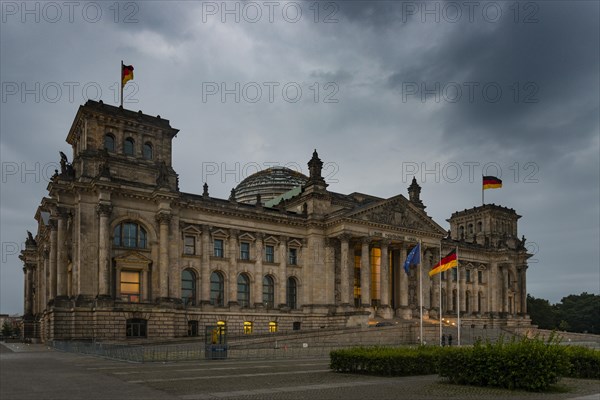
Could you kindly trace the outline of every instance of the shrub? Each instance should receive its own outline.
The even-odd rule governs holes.
[[[571,363],[571,367],[567,376],[575,378],[592,379],[600,379],[600,351],[578,346],[569,346],[564,349]]]
[[[396,348],[374,347],[370,348],[362,347],[332,351],[330,354],[330,368],[338,372],[362,373],[366,374],[388,376],[402,376],[436,374],[438,371],[437,367],[439,354],[442,349],[434,347],[426,347],[423,346],[415,348]]]
[[[531,391],[544,391],[552,384],[556,383],[560,377],[568,375],[570,370],[570,363],[564,347],[560,346],[553,337],[547,343],[537,338],[523,338],[505,343],[501,340],[494,344],[487,344],[477,343],[471,348],[465,348],[458,351],[442,352],[439,360],[440,376],[447,378],[451,383],[482,386],[492,386],[513,389],[523,389]]]

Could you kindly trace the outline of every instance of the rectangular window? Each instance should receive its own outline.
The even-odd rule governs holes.
[[[120,288],[121,296],[125,301],[134,302],[140,302],[141,287],[140,282],[140,272],[132,271],[120,271]]]
[[[265,249],[265,261],[270,263],[274,263],[275,262],[274,257],[274,246],[268,245],[267,245]]]
[[[131,338],[140,337],[144,338],[147,337],[147,320],[143,319],[133,318],[135,319],[128,319],[126,322],[126,337]]]
[[[452,270],[452,281],[457,281],[457,270],[458,269],[454,268]]]
[[[253,330],[253,323],[250,321],[245,321],[243,324],[243,333],[246,334],[252,334]]]
[[[289,262],[288,260],[289,265],[297,265],[298,260],[297,259],[297,249],[295,248],[290,248],[289,251]]]
[[[466,282],[471,282],[471,270],[468,270],[467,268],[466,273]]]
[[[241,242],[243,243],[240,243],[240,259],[243,260],[249,260],[250,258],[250,243],[245,242]]]
[[[223,250],[223,240],[219,239],[215,239],[214,242],[214,256],[216,257],[220,257],[222,258],[224,253]]]
[[[441,278],[443,281],[446,280],[446,273],[447,272],[443,271],[441,273]]]
[[[277,322],[272,322],[274,321],[270,322],[269,323],[269,332],[272,333],[276,333],[278,329],[278,327]]]
[[[198,336],[198,321],[188,321],[188,336],[192,337],[194,336]]]
[[[482,271],[478,271],[478,283],[483,283],[483,275]]]
[[[195,245],[195,237],[193,236],[184,236],[184,254],[189,255],[194,255],[196,254]]]

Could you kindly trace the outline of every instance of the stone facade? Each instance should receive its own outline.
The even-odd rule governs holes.
[[[517,236],[517,215],[513,210],[491,204],[452,214],[449,233],[427,215],[416,180],[408,187],[409,198],[399,195],[386,199],[360,193],[342,194],[329,191],[321,173],[322,163],[316,151],[309,162],[309,177],[292,174],[302,185],[286,192],[290,186],[281,184],[283,168],[275,168],[277,184],[269,188],[268,173],[260,172],[260,183],[251,187],[237,186],[228,200],[211,197],[207,185],[201,195],[179,191],[178,176],[172,167],[172,141],[178,132],[166,119],[90,101],[80,107],[66,139],[73,149],[72,163],[61,153],[61,172],[57,170],[35,215],[38,225],[36,235],[29,233],[22,255],[25,283],[24,315],[32,333],[45,341],[57,339],[125,340],[131,338],[165,339],[201,334],[206,326],[225,324],[231,333],[249,333],[364,325],[372,318],[418,318],[418,268],[413,265],[407,275],[402,267],[409,251],[419,240],[422,244],[423,316],[437,319],[441,294],[444,317],[455,317],[459,306],[462,318],[470,324],[527,324],[526,289],[527,252]],[[427,271],[452,248],[458,248],[460,274],[457,282],[451,272],[429,278]],[[235,191],[246,194],[243,199],[235,196]],[[254,202],[247,195],[257,193]],[[261,191],[269,201],[261,201]]]

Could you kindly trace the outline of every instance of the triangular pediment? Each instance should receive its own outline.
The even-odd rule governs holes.
[[[357,220],[392,226],[396,228],[401,228],[432,232],[445,235],[446,231],[422,210],[414,205],[402,195],[399,195],[388,199],[373,203],[350,212],[345,217]]]
[[[119,264],[126,264],[133,265],[131,264],[145,265],[149,265],[152,261],[151,259],[138,252],[130,252],[123,255],[115,257],[115,261]]]

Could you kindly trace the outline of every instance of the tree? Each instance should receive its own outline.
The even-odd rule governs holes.
[[[557,314],[558,318],[566,322],[569,331],[575,332],[600,334],[600,295],[595,295],[584,292],[579,295],[572,295],[562,298],[561,303],[556,304]]]
[[[527,309],[533,324],[538,326],[541,329],[548,329],[552,330],[557,328],[558,322],[557,314],[555,306],[551,305],[548,300],[533,297],[529,293],[527,296]]]
[[[2,330],[1,331],[3,336],[6,337],[10,337],[12,334],[12,324],[7,320],[5,320],[2,326]]]

